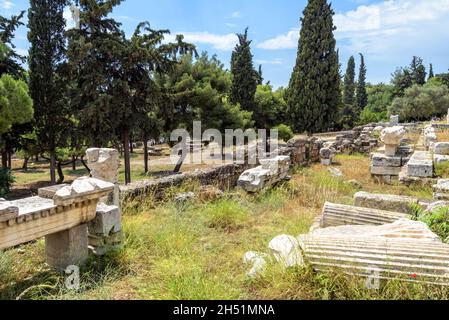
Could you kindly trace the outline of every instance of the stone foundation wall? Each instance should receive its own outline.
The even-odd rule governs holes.
[[[165,190],[171,187],[178,186],[189,181],[197,181],[202,185],[216,185],[223,189],[235,187],[239,178],[243,172],[256,166],[255,165],[243,164],[231,164],[220,166],[220,167],[173,175],[157,179],[151,179],[139,181],[126,186],[120,186],[120,195],[121,199],[131,199],[139,196],[152,194],[157,200],[163,197]],[[279,155],[286,155],[291,157],[291,164],[294,166],[307,166],[312,163],[320,161],[320,151],[324,142],[316,138],[308,138],[293,140],[279,148]]]

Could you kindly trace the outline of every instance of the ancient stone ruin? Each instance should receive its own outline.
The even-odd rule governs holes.
[[[405,128],[401,126],[395,126],[383,130],[381,134],[381,140],[385,145],[385,150],[383,154],[379,152],[372,154],[371,159],[372,157],[371,174],[374,176],[382,178],[385,182],[390,182],[398,177],[401,171],[403,166],[407,159],[398,151],[399,146],[406,132]]]
[[[286,156],[279,156],[273,159],[263,160],[260,161],[261,165],[258,167],[245,171],[240,177],[238,181],[238,185],[243,188],[246,192],[253,193],[258,192],[273,185],[278,182],[286,179],[290,168],[290,157]]]
[[[118,201],[118,180],[117,176],[118,164],[118,151],[110,149],[89,149],[88,154],[92,177],[83,177],[76,180],[70,185],[60,185],[39,189],[38,196],[14,201],[0,201],[0,250],[6,249],[45,237],[45,250],[47,262],[51,268],[61,271],[72,265],[81,266],[88,260],[89,248],[95,253],[101,255],[122,244],[121,213],[119,207],[105,204],[112,204]]]

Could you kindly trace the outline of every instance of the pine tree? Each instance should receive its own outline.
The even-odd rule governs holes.
[[[344,90],[343,101],[345,105],[354,105],[355,91],[356,87],[355,82],[355,60],[353,56],[351,56],[348,62],[348,64],[346,72],[344,79]]]
[[[231,103],[235,104],[239,103],[242,109],[244,110],[253,112],[255,108],[254,98],[259,80],[259,76],[253,65],[253,57],[250,46],[252,41],[248,40],[248,27],[243,34],[237,34],[239,41],[232,54],[231,61],[231,71],[233,78],[230,97]]]
[[[290,81],[287,100],[292,116],[293,125],[297,131],[306,131],[310,134],[331,129],[335,123],[341,101],[340,80],[338,54],[336,50],[336,42],[333,32],[335,28],[333,24],[333,18],[334,12],[326,0],[310,0],[304,11],[304,16],[301,20],[302,24],[298,49],[297,60]]]
[[[420,57],[414,56],[411,63],[410,68],[412,76],[413,82],[413,84],[422,85],[426,84],[426,70],[424,64],[423,66],[423,61]]]
[[[257,74],[257,84],[259,85],[263,85],[263,79],[264,81],[263,74],[262,65],[259,65],[259,68]]]
[[[433,64],[430,64],[429,73],[428,80],[429,80],[435,77],[433,69]]]
[[[363,54],[360,54],[361,60],[359,75],[358,84],[357,82],[356,103],[358,113],[362,112],[367,105],[368,103],[368,97],[366,89],[366,73],[367,71]]]
[[[65,81],[61,78],[60,70],[65,58],[65,20],[63,16],[64,9],[67,3],[63,0],[30,0],[30,6],[28,14],[28,26],[30,30],[28,36],[31,46],[29,53],[30,83],[30,93],[34,101],[36,134],[42,150],[48,152],[50,159],[50,174],[52,183],[56,183],[56,148],[65,146],[66,133],[71,126],[67,105],[64,99],[66,92]]]
[[[25,11],[21,11],[18,15],[10,17],[9,19],[2,16],[0,16],[0,42],[4,45],[3,59],[0,60],[0,76],[4,74],[8,74],[20,79],[24,80],[24,70],[22,64],[26,61],[25,57],[21,56],[16,52],[16,48],[12,40],[14,40],[15,32],[20,26],[24,25],[22,21]]]

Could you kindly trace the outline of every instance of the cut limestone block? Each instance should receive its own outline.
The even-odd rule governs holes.
[[[354,195],[354,201],[355,206],[360,207],[370,208],[382,210],[396,212],[412,214],[412,205],[418,205],[419,201],[417,198],[413,197],[379,194],[375,194],[364,192],[359,192]]]
[[[122,230],[121,219],[121,214],[119,208],[115,206],[108,206],[103,203],[100,203],[97,205],[96,218],[89,223],[89,233],[91,234],[107,236],[111,233],[115,233]]]
[[[411,217],[409,214],[387,211],[375,209],[343,205],[326,202],[323,209],[323,214],[322,227],[325,228],[334,226],[351,225],[381,225],[391,223],[401,219],[407,219]]]
[[[368,281],[372,277],[378,280],[385,279],[396,279],[409,282],[415,282],[442,285],[449,285],[449,245],[443,243],[428,228],[425,224],[408,220],[400,220],[393,224],[382,226],[350,226],[322,229],[299,237],[300,246],[303,252],[304,260],[308,262],[314,270],[324,272],[341,272],[352,275],[366,277]]]
[[[433,160],[431,154],[425,151],[416,151],[413,155],[409,161],[407,165],[407,172],[408,176],[425,178],[433,177],[434,171]]]
[[[45,250],[49,266],[59,271],[65,271],[68,266],[81,266],[88,260],[88,231],[87,224],[83,224],[73,228],[46,236],[45,246]]]
[[[402,169],[401,167],[383,167],[371,166],[371,173],[372,175],[389,176],[398,176]]]
[[[374,153],[372,156],[372,165],[376,167],[401,167],[402,165],[402,158],[400,157],[395,156],[389,157],[384,154],[378,153]]]
[[[100,148],[91,148],[86,151],[86,156],[87,154],[89,168],[91,169],[91,173],[92,177],[113,183],[118,183],[118,170],[120,165],[119,154],[118,150],[114,149]]]
[[[251,278],[254,278],[264,270],[267,263],[267,259],[269,258],[267,254],[250,251],[250,252],[245,253],[243,260],[244,265],[250,265],[251,267],[250,271],[247,272],[247,276]]]
[[[436,143],[434,146],[434,154],[438,155],[442,155],[449,156],[449,142],[439,142],[441,143]]]

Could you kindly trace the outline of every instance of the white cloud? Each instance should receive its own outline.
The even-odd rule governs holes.
[[[263,49],[271,50],[286,49],[292,49],[297,48],[298,44],[299,36],[299,30],[297,29],[293,29],[284,35],[280,35],[272,39],[270,39],[258,44],[257,47]]]
[[[221,35],[219,34],[214,34],[207,32],[178,32],[166,37],[166,41],[174,41],[175,37],[175,34],[183,34],[185,42],[191,42],[195,44],[204,44],[211,45],[215,50],[229,51],[234,48],[238,41],[238,37],[234,33]]]
[[[8,0],[1,0],[0,3],[0,8],[8,10],[15,6],[16,5],[12,2]]]
[[[241,17],[241,12],[237,11],[234,12],[230,15],[234,18],[238,18]]]
[[[421,50],[420,46],[432,43],[438,40],[446,42],[449,37],[448,28],[449,0],[388,0],[380,3],[367,6],[360,6],[355,10],[344,13],[336,14],[335,21],[337,27],[336,38],[346,44],[341,48],[353,51],[379,55],[379,59],[393,53],[408,53],[412,50],[417,51]]]
[[[336,14],[334,19],[337,29],[335,33],[337,40],[344,42],[343,48],[357,52],[374,53],[381,54],[391,50],[406,51],[416,48],[417,44],[434,40],[438,38],[447,42],[449,35],[449,21],[448,17],[449,11],[449,0],[387,0],[376,4],[368,5],[362,5],[351,11]],[[286,49],[296,49],[300,33],[296,30],[291,30],[286,34],[282,34],[258,44],[258,48],[271,50]]]

